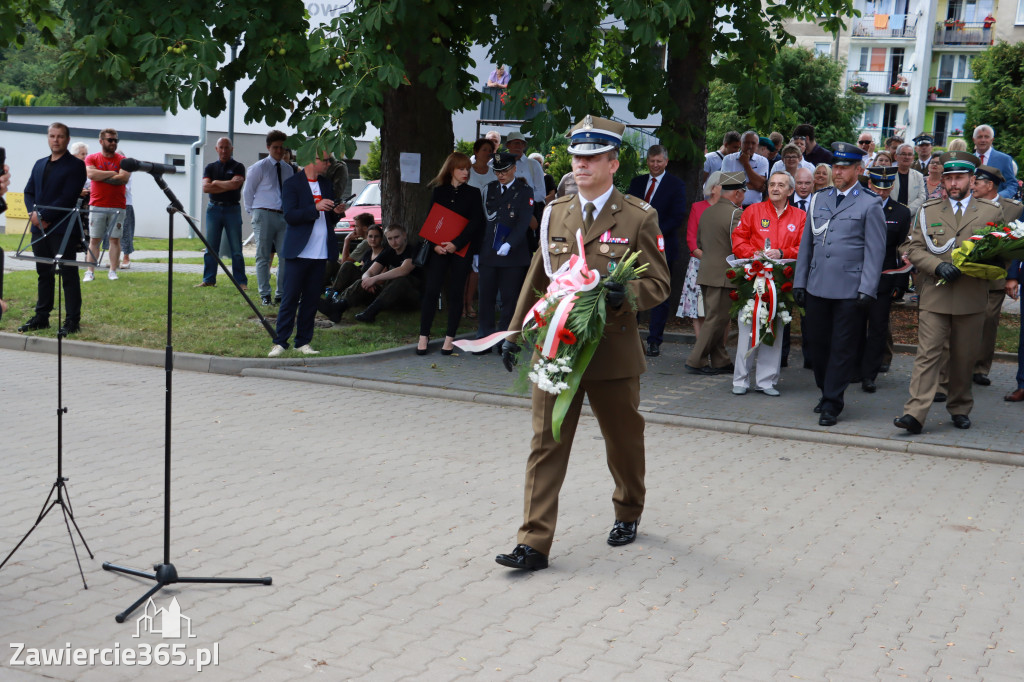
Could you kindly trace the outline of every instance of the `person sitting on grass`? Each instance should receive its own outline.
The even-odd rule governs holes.
[[[347,309],[354,306],[368,305],[364,311],[355,315],[355,319],[368,323],[373,322],[380,312],[400,307],[417,308],[420,302],[421,274],[412,262],[416,250],[409,244],[405,227],[392,223],[383,231],[388,245],[360,279],[343,291],[338,299],[326,304],[321,311],[336,324]]]
[[[363,259],[355,254],[358,249],[361,254],[365,253],[365,241],[369,227],[374,224],[373,216],[368,213],[362,213],[355,216],[352,223],[352,230],[345,238],[341,246],[341,253],[338,260],[327,264],[325,281],[324,285],[327,289],[325,296],[330,297],[332,288],[334,293],[342,291],[348,284],[339,287],[336,282],[339,276],[340,271],[347,263],[352,264]]]
[[[373,224],[366,230],[366,238],[353,250],[351,255],[354,260],[343,262],[332,284],[318,304],[318,310],[323,314],[336,322],[340,320],[340,312],[335,316],[339,319],[334,319],[333,305],[343,297],[343,292],[354,283],[360,280],[373,263],[385,251],[383,229],[380,225]]]

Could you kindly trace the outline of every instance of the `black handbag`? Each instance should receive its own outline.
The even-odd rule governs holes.
[[[414,266],[419,267],[423,267],[425,266],[433,244],[427,240],[423,240],[416,254],[413,259]]]

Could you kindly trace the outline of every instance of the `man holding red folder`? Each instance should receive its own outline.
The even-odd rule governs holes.
[[[533,214],[534,192],[523,178],[516,178],[516,157],[510,153],[498,153],[493,156],[493,170],[498,180],[488,183],[485,196],[485,210],[487,223],[479,255],[479,323],[478,338],[484,338],[495,332],[508,330],[513,320],[513,314],[531,259],[527,241],[527,234]],[[495,328],[495,309],[499,292],[501,297],[501,316]]]

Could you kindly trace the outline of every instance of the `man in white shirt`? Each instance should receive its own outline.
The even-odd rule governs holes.
[[[722,172],[730,172],[741,171],[745,173],[747,184],[743,207],[762,201],[762,193],[766,185],[769,168],[768,160],[755,152],[760,138],[756,131],[750,130],[742,134],[739,152],[727,155],[723,160],[721,168]]]
[[[245,209],[251,216],[257,251],[256,258],[256,274],[259,293],[263,305],[271,305],[270,266],[274,250],[278,253],[279,259],[275,303],[281,303],[285,263],[281,255],[284,245],[286,225],[282,210],[282,186],[295,172],[291,165],[283,160],[287,135],[277,129],[267,133],[266,142],[269,155],[252,165],[248,170],[243,192]]]
[[[866,151],[864,162],[865,167],[872,167],[876,153],[876,147],[874,139],[871,133],[867,132],[862,132],[859,137],[857,144],[861,149]]]
[[[728,155],[739,151],[740,145],[740,134],[736,131],[729,131],[724,135],[721,147],[718,150],[705,154],[705,162],[700,177],[700,181],[702,185],[712,173],[721,170],[722,161]]]
[[[516,156],[516,177],[524,178],[533,191],[535,203],[543,206],[546,196],[543,167],[538,162],[523,155],[527,145],[525,137],[517,131],[509,134],[506,139],[506,147],[510,153]]]

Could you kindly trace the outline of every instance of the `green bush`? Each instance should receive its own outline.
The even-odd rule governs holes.
[[[370,180],[379,180],[381,176],[381,147],[380,138],[376,137],[370,144],[366,161],[360,165],[360,174],[363,179]]]

